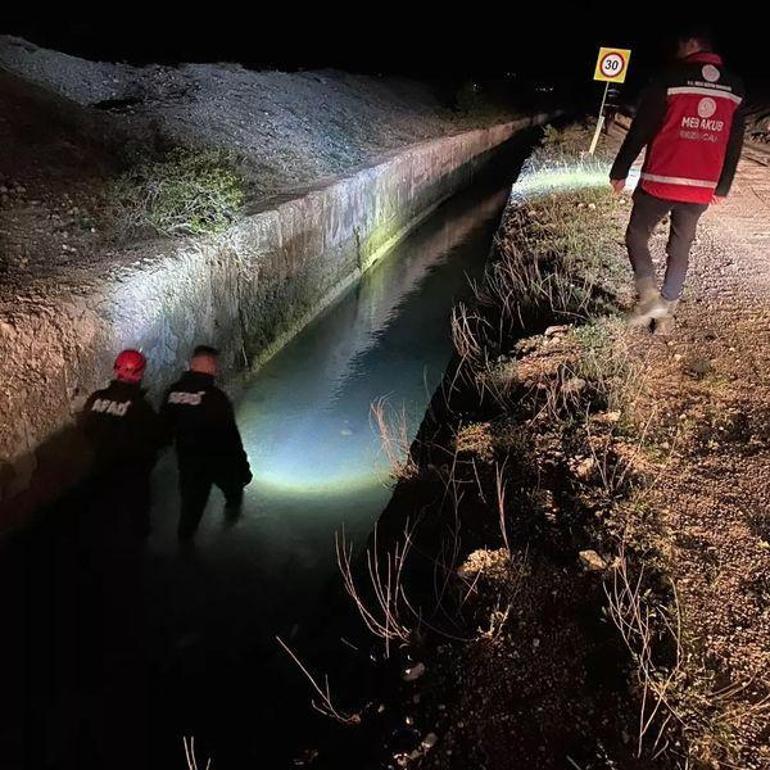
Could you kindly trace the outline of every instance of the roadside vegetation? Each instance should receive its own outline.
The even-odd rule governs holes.
[[[243,205],[245,194],[245,183],[232,154],[221,150],[176,147],[157,160],[142,161],[133,165],[118,178],[112,188],[112,197],[117,213],[118,230],[125,237],[140,234],[146,234],[166,236],[215,234],[223,231],[236,219]]]
[[[397,765],[439,768],[744,768],[766,768],[770,710],[765,654],[749,646],[736,652],[754,658],[741,671],[726,666],[723,651],[704,633],[702,593],[692,590],[704,565],[684,560],[678,543],[701,534],[670,529],[671,477],[682,475],[698,451],[717,451],[726,434],[741,441],[738,411],[729,407],[729,387],[695,359],[683,367],[687,380],[701,390],[693,411],[692,390],[673,398],[650,362],[667,344],[626,328],[623,316],[633,299],[622,234],[629,203],[600,184],[549,186],[544,193],[513,197],[504,216],[493,259],[471,305],[457,305],[451,319],[456,358],[406,463],[394,452],[394,477],[402,480],[381,525],[391,530],[367,556],[382,636],[390,646],[396,642],[427,663],[425,678],[403,690],[404,704],[415,727],[415,746],[390,756]],[[602,160],[581,161],[575,151],[589,140],[584,130],[549,131],[517,188],[534,190],[538,175],[551,178],[555,171],[579,180],[595,176]],[[348,589],[366,620],[367,596],[351,589],[350,557],[342,560]],[[378,423],[391,448],[397,443],[380,408]],[[719,558],[704,545],[701,560]],[[432,735],[429,750],[419,740]]]

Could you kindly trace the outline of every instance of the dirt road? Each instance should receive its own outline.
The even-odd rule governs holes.
[[[770,767],[770,724],[761,693],[767,694],[770,665],[770,455],[770,167],[748,157],[757,151],[750,150],[742,160],[730,198],[707,213],[694,251],[677,333],[668,341],[642,337],[640,354],[646,357],[651,385],[645,404],[655,423],[678,425],[676,443],[651,502],[660,513],[660,543],[668,543],[665,564],[677,586],[687,626],[703,656],[699,664],[718,674],[704,676],[702,697],[711,700],[712,738],[720,736],[741,755],[740,768]],[[663,232],[659,233],[657,253],[662,256]]]

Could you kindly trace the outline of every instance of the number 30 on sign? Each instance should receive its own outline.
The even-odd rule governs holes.
[[[609,82],[623,83],[626,78],[631,51],[627,49],[622,49],[602,47],[599,51],[593,80]]]

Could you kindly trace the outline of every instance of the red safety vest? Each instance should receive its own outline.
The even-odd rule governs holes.
[[[742,88],[739,82],[723,72],[721,56],[711,53],[699,53],[687,58],[686,65],[678,71],[682,76],[669,79],[666,85],[666,109],[663,124],[649,144],[641,175],[641,187],[650,194],[663,199],[708,204],[712,199],[721,175],[735,113],[743,98]]]

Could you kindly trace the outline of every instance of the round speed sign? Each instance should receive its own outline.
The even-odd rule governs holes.
[[[600,63],[600,71],[605,77],[612,78],[616,78],[621,75],[623,70],[625,67],[625,60],[623,56],[616,52],[612,52],[605,54]]]
[[[594,76],[594,80],[622,83],[626,78],[631,51],[626,49],[603,47],[599,51]]]

